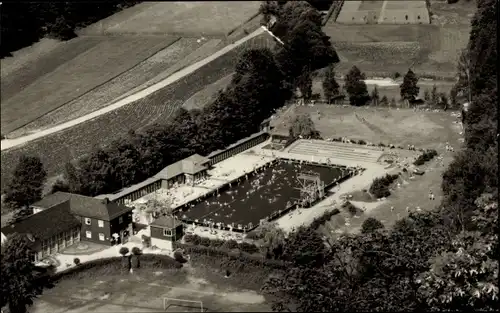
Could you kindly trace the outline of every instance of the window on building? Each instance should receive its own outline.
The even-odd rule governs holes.
[[[103,226],[104,228],[104,221],[100,220],[98,220],[98,227],[102,228]]]
[[[86,238],[92,238],[92,232],[90,231],[86,231]]]
[[[119,224],[123,223],[123,218],[124,217],[120,216],[118,222],[119,220]]]
[[[85,224],[87,225],[91,225],[91,219],[89,218],[85,218]]]
[[[105,240],[105,236],[104,233],[99,233],[99,239],[100,241],[104,241]]]
[[[408,15],[405,15],[405,19],[408,20]]]
[[[172,236],[172,231],[169,229],[163,229],[163,235],[166,236]]]
[[[417,19],[420,20],[420,15],[419,16],[418,14]]]

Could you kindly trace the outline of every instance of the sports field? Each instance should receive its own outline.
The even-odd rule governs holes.
[[[193,207],[181,213],[184,219],[201,221],[205,219],[223,223],[227,225],[231,223],[245,225],[249,224],[258,225],[260,220],[269,216],[273,213],[287,208],[287,201],[290,205],[295,200],[300,199],[300,194],[298,176],[301,171],[313,172],[319,175],[325,186],[342,177],[344,173],[340,168],[333,166],[325,166],[310,164],[302,164],[295,162],[281,161],[261,170],[254,176],[242,181],[238,185],[223,192],[218,196],[213,196],[197,204]]]
[[[236,287],[232,278],[224,279],[223,274],[210,270],[188,269],[186,264],[181,270],[164,269],[160,268],[155,273],[151,269],[143,270],[136,270],[134,274],[114,275],[104,272],[99,269],[90,269],[76,275],[58,282],[54,288],[46,290],[35,302],[33,306],[29,308],[29,312],[34,313],[51,312],[55,313],[116,312],[201,312],[200,303],[176,302],[184,306],[172,306],[166,311],[164,309],[163,299],[167,297],[203,302],[204,312],[232,312],[271,311],[263,296],[257,291]]]

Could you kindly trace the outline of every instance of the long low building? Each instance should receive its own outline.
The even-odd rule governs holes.
[[[182,184],[193,185],[207,176],[208,169],[214,165],[236,154],[240,153],[257,145],[263,142],[269,138],[268,129],[269,121],[265,120],[261,126],[262,131],[241,140],[231,145],[225,149],[216,151],[205,157],[195,154],[185,159],[179,161],[166,167],[152,177],[112,194],[104,194],[95,197],[101,199],[107,198],[111,201],[123,204],[129,201],[134,201],[150,193],[152,193],[162,188],[166,189],[170,188],[176,184],[180,185]]]

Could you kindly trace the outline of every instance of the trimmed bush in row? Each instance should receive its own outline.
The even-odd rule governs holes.
[[[373,195],[378,198],[388,197],[390,194],[389,187],[399,176],[399,174],[394,174],[392,175],[388,174],[383,177],[374,179],[372,184],[370,187],[369,192]]]
[[[337,142],[342,142],[343,138],[348,139],[350,143],[361,145],[368,145],[368,141],[367,143],[366,141],[361,139],[362,140],[351,139],[343,137],[339,137],[337,138],[333,138],[330,140]],[[381,142],[382,143],[374,144],[372,145],[374,146],[383,147],[387,147],[391,149],[397,148],[400,149],[416,150],[420,151],[424,151],[424,149],[420,148],[416,149],[412,149],[406,148],[402,146],[396,146],[392,144],[385,144]]]
[[[424,151],[415,161],[413,164],[417,166],[423,165],[425,163],[431,160],[436,156],[438,155],[437,151],[433,149],[429,149],[429,150]]]
[[[238,243],[237,241],[230,239],[232,240],[211,239],[195,235],[188,234],[184,236],[184,241],[191,244],[195,245],[199,245],[207,247],[218,248],[223,248],[228,250],[235,249],[239,249],[244,252],[251,254],[259,252],[259,248],[254,244],[251,244],[246,242]]]

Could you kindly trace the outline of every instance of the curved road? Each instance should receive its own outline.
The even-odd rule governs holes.
[[[32,134],[12,139],[7,139],[1,140],[1,151],[6,150],[49,135],[60,131],[92,119],[145,97],[169,85],[186,76],[235,48],[252,38],[261,34],[267,31],[266,27],[261,27],[250,34],[232,44],[227,46],[206,58],[186,67],[163,80],[134,94],[128,96],[103,108],[78,118]]]

